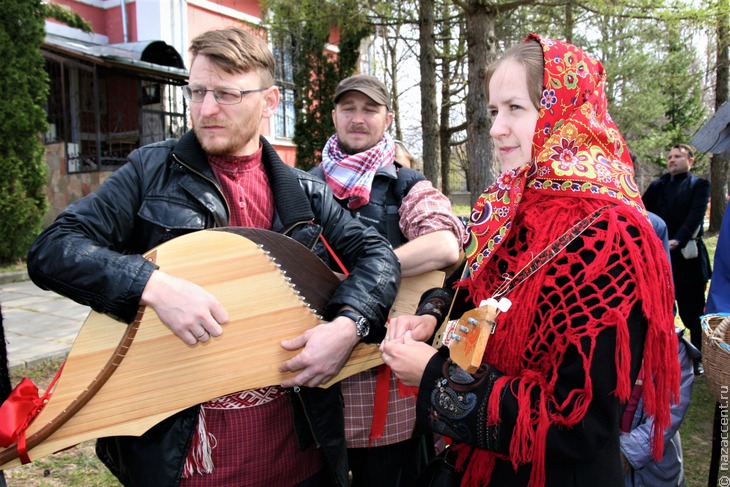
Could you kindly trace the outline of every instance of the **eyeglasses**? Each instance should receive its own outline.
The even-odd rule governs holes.
[[[191,102],[200,103],[204,101],[207,92],[212,92],[215,100],[218,104],[227,105],[239,104],[242,100],[243,95],[251,93],[266,91],[268,88],[262,88],[247,90],[225,89],[213,89],[211,90],[196,86],[187,85],[182,87],[184,97]]]

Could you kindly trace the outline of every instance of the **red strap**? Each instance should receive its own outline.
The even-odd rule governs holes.
[[[19,458],[22,464],[27,464],[32,462],[28,454],[26,440],[26,433],[24,428],[21,432],[17,447],[18,451]]]
[[[387,413],[391,369],[386,364],[379,366],[376,381],[373,416],[371,424],[371,431],[369,437],[370,442],[375,439],[381,438],[384,431]]]
[[[349,276],[349,273],[339,258],[335,253],[328,243],[323,234],[320,233],[320,237],[324,245],[328,251],[342,271],[345,276]]]
[[[23,464],[30,463],[27,451],[25,431],[30,424],[50,398],[54,387],[63,369],[62,364],[43,396],[39,397],[36,385],[28,378],[24,378],[13,390],[7,399],[0,406],[0,447],[6,448],[17,441],[19,457]]]
[[[390,385],[391,370],[389,366],[384,364],[379,367],[376,383],[374,398],[374,407],[373,416],[371,424],[371,431],[369,437],[370,442],[375,439],[381,438],[384,432],[387,414]],[[410,387],[397,380],[398,388],[400,397],[416,397],[418,392],[418,387]]]

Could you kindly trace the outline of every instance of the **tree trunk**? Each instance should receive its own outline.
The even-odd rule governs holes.
[[[495,59],[497,48],[495,33],[495,16],[476,0],[469,0],[470,10],[466,12],[466,35],[468,54],[468,91],[466,105],[467,131],[467,154],[469,161],[469,176],[470,198],[472,206],[483,190],[496,180],[497,173],[494,163],[493,143],[489,134],[491,123],[488,117],[485,95],[484,74],[486,66]]]
[[[438,145],[439,137],[437,104],[435,51],[434,21],[435,9],[435,0],[419,0],[419,34],[421,87],[421,108],[424,176],[438,188]]]
[[[383,28],[384,46],[384,52],[386,60],[389,66],[388,70],[390,75],[390,85],[392,104],[392,109],[394,116],[393,124],[394,126],[394,139],[403,141],[403,136],[402,125],[400,116],[399,101],[399,90],[397,80],[397,74],[398,54],[397,47],[402,41],[400,33],[400,25],[394,25],[394,36],[390,37],[387,27]]]
[[[573,43],[574,19],[574,7],[573,0],[568,0],[565,5],[565,19],[564,34],[565,40],[569,43]]]
[[[715,106],[716,110],[728,100],[729,82],[729,55],[728,51],[730,40],[730,20],[727,13],[728,0],[721,0],[718,4],[717,43],[716,94]],[[728,179],[728,159],[721,154],[713,154],[711,161],[711,205],[709,230],[713,232],[719,231],[727,205]]]
[[[441,99],[439,137],[440,153],[441,175],[441,188],[444,195],[450,195],[450,162],[451,152],[450,141],[451,137],[450,124],[450,95],[449,95],[451,84],[451,29],[450,24],[446,21],[441,34],[441,38],[443,39],[441,65]],[[441,16],[445,19],[448,17],[448,6],[444,2]]]

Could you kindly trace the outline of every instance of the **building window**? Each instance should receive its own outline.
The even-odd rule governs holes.
[[[278,41],[274,44],[273,51],[276,61],[276,78],[275,82],[280,91],[280,102],[277,108],[275,119],[275,137],[293,139],[296,117],[294,103],[294,99],[296,91],[294,80],[295,68],[293,60],[295,46],[295,42],[291,36],[285,36],[283,41]]]
[[[51,90],[46,108],[50,130],[45,135],[46,144],[65,143],[66,173],[73,173],[115,170],[126,162],[128,154],[139,146],[169,138],[179,138],[187,129],[185,110],[181,113],[174,108],[181,104],[182,98],[177,87],[163,83],[138,79],[70,60],[46,58],[46,67],[50,80]]]

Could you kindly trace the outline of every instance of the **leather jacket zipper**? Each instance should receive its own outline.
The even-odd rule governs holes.
[[[231,210],[226,199],[216,181],[212,180],[193,168],[178,157],[174,152],[171,157],[179,164],[184,167],[189,171],[197,175],[203,179],[211,183],[218,193],[222,202],[223,202],[227,211],[227,215],[229,215],[229,222],[230,220]]]
[[[320,444],[318,440],[305,403],[300,393],[301,388],[298,386],[294,386],[292,389],[294,394],[296,395],[302,406],[302,409],[313,439],[315,445],[318,450],[320,449]]]

